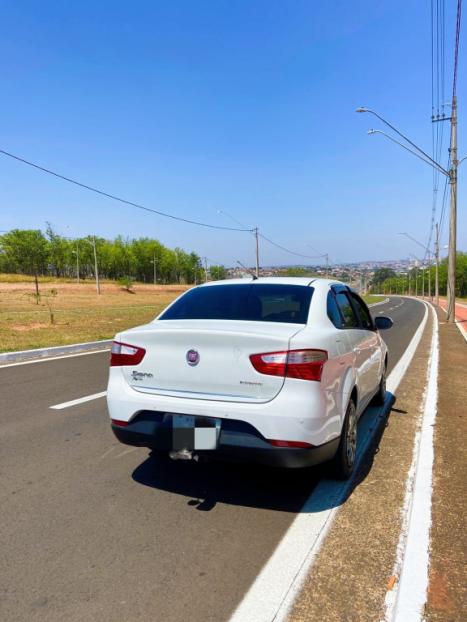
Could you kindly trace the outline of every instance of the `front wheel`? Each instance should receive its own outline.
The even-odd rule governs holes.
[[[380,406],[384,405],[386,398],[386,366],[383,371],[379,385],[378,390],[373,399],[373,403]]]
[[[354,403],[350,401],[346,412],[339,445],[337,452],[334,458],[334,469],[336,476],[340,479],[348,479],[353,472],[356,458],[357,442],[357,415]]]

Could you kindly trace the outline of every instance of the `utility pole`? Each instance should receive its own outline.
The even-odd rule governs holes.
[[[449,172],[449,182],[451,186],[449,240],[448,265],[447,298],[447,315],[446,322],[451,323],[455,323],[455,296],[456,274],[456,247],[457,225],[457,169],[458,165],[457,150],[457,98],[454,94],[452,102],[451,129],[451,145],[450,149],[451,163],[451,168]]]
[[[92,242],[94,254],[95,271],[96,287],[97,292],[98,296],[101,293],[100,290],[99,276],[98,269],[97,257],[96,244],[95,236],[93,236],[93,242]]]
[[[428,253],[428,297],[431,301],[431,254],[429,250]]]
[[[207,261],[207,257],[205,257],[204,260],[205,279],[206,284],[208,281],[208,274]]]
[[[256,243],[256,276],[258,279],[259,275],[259,236],[258,227],[255,227],[254,232]]]
[[[439,306],[439,226],[437,222],[436,225],[435,249],[435,291],[436,305]]]
[[[154,249],[153,258],[153,280],[155,286],[157,282],[157,270],[156,253]]]
[[[77,240],[76,245],[76,263],[77,279],[77,283],[78,285],[80,284],[80,280],[79,261],[79,244]]]

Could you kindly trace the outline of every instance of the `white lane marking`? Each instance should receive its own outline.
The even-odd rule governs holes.
[[[353,478],[344,483],[323,479],[315,488],[247,592],[230,619],[230,622],[285,622],[293,604],[332,524],[339,507],[343,503],[350,488],[353,484]],[[422,320],[405,351],[387,378],[387,390],[394,394],[409,365],[418,346],[427,322],[428,311],[425,304],[425,312]],[[356,471],[379,426],[375,424],[378,418],[384,416],[386,406],[379,409],[371,409],[362,419],[359,427]]]
[[[50,357],[33,360],[13,363],[3,364],[5,365],[0,364],[0,369],[11,367],[31,364],[48,362],[56,360],[76,357],[89,355],[94,354],[103,353],[107,353],[110,351],[110,347],[105,349],[93,350],[93,351],[64,355],[54,357]]]
[[[61,410],[70,407],[106,396],[106,391],[86,396],[62,403],[55,405],[49,407],[52,409]]]
[[[439,341],[438,336],[438,321],[434,309],[430,304],[433,320],[433,332],[431,344],[430,359],[427,376],[421,425],[414,440],[412,463],[407,477],[405,497],[402,512],[402,528],[398,544],[395,564],[392,575],[399,579],[394,590],[388,592],[385,599],[386,611],[385,620],[393,622],[420,622],[423,618],[423,611],[427,596],[429,564],[429,553],[431,518],[432,486],[434,452],[433,439],[437,410],[438,388]]]

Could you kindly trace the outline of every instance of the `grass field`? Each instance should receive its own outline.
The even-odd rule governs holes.
[[[369,295],[363,295],[362,297],[368,305],[373,304],[380,302],[382,302],[385,298],[385,296],[379,295],[373,295],[367,294]]]
[[[100,297],[96,292],[94,283],[74,283],[59,281],[47,281],[40,284],[41,298],[39,304],[36,304],[33,282],[4,282],[3,277],[0,283],[0,352],[13,351],[112,338],[118,331],[150,321],[177,296],[188,288],[183,285],[156,286],[152,285],[135,285],[132,293],[126,291],[116,284],[108,282],[102,284]],[[50,310],[54,315],[54,325],[50,320]],[[51,295],[51,289],[56,290],[56,295]]]
[[[130,293],[113,282],[103,282],[101,286],[101,295],[97,295],[94,282],[84,282],[78,285],[75,281],[63,280],[42,279],[40,283],[41,299],[36,305],[33,279],[19,279],[19,275],[2,275],[0,279],[0,352],[15,351],[36,348],[77,343],[111,338],[118,332],[127,328],[145,323],[151,320],[176,297],[189,287],[182,285],[162,285],[158,286],[137,284]],[[364,297],[368,304],[381,301],[383,297],[369,295]],[[54,316],[54,324],[51,323],[51,312]]]

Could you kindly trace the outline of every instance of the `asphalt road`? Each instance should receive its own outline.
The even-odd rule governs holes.
[[[5,621],[162,620],[169,622],[227,620],[318,482],[327,473],[323,467],[301,472],[279,472],[257,467],[155,461],[146,449],[121,446],[111,433],[104,397],[59,411],[50,406],[106,390],[108,352],[0,369],[1,406],[0,447],[0,619]],[[424,315],[421,302],[393,297],[390,302],[373,308],[373,314],[389,314],[395,326],[384,334],[389,348],[389,370],[396,364]]]

